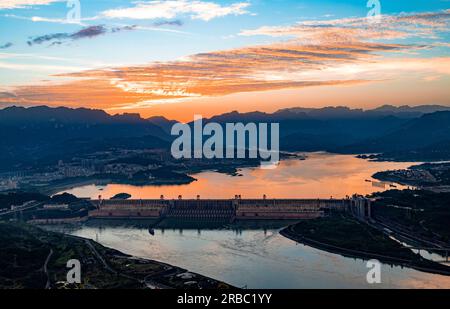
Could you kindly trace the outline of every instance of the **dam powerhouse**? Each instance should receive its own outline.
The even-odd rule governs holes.
[[[179,198],[172,200],[166,200],[162,195],[160,199],[131,200],[105,199],[90,200],[96,208],[88,213],[90,218],[113,219],[142,219],[146,218],[159,219],[171,218],[183,220],[187,219],[212,221],[217,220],[224,221],[245,220],[281,220],[310,219],[323,216],[326,211],[349,211],[362,219],[370,218],[370,200],[359,196],[343,199],[266,199],[241,199],[239,195],[232,199],[186,199]]]

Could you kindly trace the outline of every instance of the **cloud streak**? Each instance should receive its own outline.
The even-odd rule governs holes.
[[[88,38],[92,38],[103,35],[109,33],[115,33],[123,31],[130,31],[136,29],[136,26],[126,26],[114,27],[109,29],[103,25],[95,25],[86,27],[76,32],[72,33],[57,33],[44,35],[30,38],[27,43],[29,46],[51,42],[51,45],[56,45],[64,43],[66,41],[73,41]]]
[[[403,14],[392,16],[383,15],[378,22],[372,22],[373,20],[366,18],[350,18],[319,21],[302,21],[290,26],[265,26],[255,29],[245,30],[241,31],[240,35],[245,36],[253,36],[257,35],[277,37],[290,37],[295,39],[300,42],[306,42],[318,44],[329,42],[342,42],[368,40],[389,40],[411,38],[436,38],[436,34],[440,32],[448,32],[450,24],[450,9],[438,12],[431,12],[416,14]]]
[[[333,45],[309,46],[293,44],[277,44],[198,54],[184,60],[162,63],[155,63],[144,66],[123,67],[77,72],[59,76],[79,79],[63,85],[53,85],[22,87],[15,89],[18,96],[29,103],[50,104],[55,103],[73,106],[81,103],[101,108],[131,108],[154,102],[163,103],[175,100],[228,95],[234,93],[249,92],[328,85],[346,85],[364,81],[358,78],[352,79],[344,78],[334,79],[324,78],[320,80],[301,75],[295,76],[297,72],[315,72],[337,66],[362,64],[375,58],[374,53],[381,51],[394,51],[409,50],[409,46],[386,44],[359,43],[351,45]]]
[[[183,22],[180,20],[162,20],[164,21],[159,21],[154,23],[153,25],[156,27],[167,26],[179,26],[179,27],[183,26]]]
[[[0,3],[0,10],[3,9],[10,9],[25,8],[37,5],[47,5],[56,2],[60,2],[65,0],[2,0]]]
[[[158,62],[145,65],[90,70],[58,75],[73,80],[67,83],[19,87],[15,89],[16,98],[3,98],[12,102],[21,102],[29,104],[40,104],[76,106],[88,106],[107,109],[131,109],[204,97],[214,97],[246,92],[253,92],[330,85],[349,85],[366,82],[378,82],[382,80],[417,78],[431,82],[450,75],[450,57],[440,57],[423,59],[416,55],[411,57],[412,53],[425,49],[434,48],[433,43],[426,45],[374,42],[374,39],[395,39],[407,37],[421,37],[425,32],[429,37],[447,29],[449,11],[441,12],[385,17],[386,23],[378,33],[361,19],[346,19],[326,21],[311,21],[299,23],[289,27],[264,27],[254,30],[244,31],[242,35],[252,35],[289,36],[294,38],[286,42],[196,54],[178,61]],[[70,35],[72,39],[96,36],[104,33],[104,28],[84,30]],[[396,57],[386,57],[388,53],[396,53]]]
[[[188,16],[192,19],[197,19],[207,21],[220,17],[231,15],[241,15],[250,13],[246,9],[251,5],[247,2],[241,2],[232,4],[228,6],[223,6],[214,2],[193,0],[169,0],[165,1],[146,1],[138,2],[134,7],[113,9],[102,12],[101,17],[113,19],[136,19],[141,20],[164,19],[172,19],[178,16]]]
[[[9,48],[13,46],[13,43],[9,42],[6,43],[2,45],[0,45],[0,49],[5,49]]]

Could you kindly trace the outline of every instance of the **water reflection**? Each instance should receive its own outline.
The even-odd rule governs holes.
[[[78,196],[96,198],[100,195],[107,199],[118,193],[127,192],[134,198],[159,198],[162,194],[168,198],[176,198],[179,194],[186,198],[196,198],[197,194],[204,198],[231,198],[239,193],[244,198],[260,198],[265,194],[269,197],[280,198],[340,198],[357,193],[366,194],[384,190],[383,188],[374,185],[366,180],[371,180],[374,173],[385,170],[403,169],[418,163],[378,162],[372,162],[357,158],[351,155],[339,155],[324,153],[309,153],[306,160],[295,159],[282,161],[275,170],[266,170],[258,168],[246,168],[241,170],[242,177],[235,177],[214,172],[205,172],[193,176],[199,180],[188,185],[174,186],[135,186],[111,184],[104,186],[84,186],[65,191]],[[389,184],[384,188],[389,190]],[[398,186],[399,190],[405,187]]]
[[[182,267],[229,283],[239,287],[258,288],[371,288],[450,287],[450,277],[428,274],[405,268],[382,264],[382,285],[368,285],[366,279],[367,270],[366,262],[360,259],[348,258],[296,243],[280,235],[278,230],[287,223],[277,222],[249,222],[224,225],[218,228],[198,227],[194,229],[179,227],[173,222],[163,228],[155,228],[155,236],[149,235],[147,222],[99,221],[90,221],[83,225],[68,227],[58,227],[59,231],[96,240],[102,244],[132,255],[157,260]]]
[[[157,260],[182,267],[229,283],[239,287],[260,288],[369,288],[450,287],[450,277],[428,274],[405,268],[382,264],[382,285],[369,285],[366,280],[367,269],[365,261],[341,256],[296,243],[280,235],[278,230],[291,223],[271,221],[229,223],[225,222],[211,222],[207,223],[189,222],[164,221],[153,228],[154,221],[93,221],[76,227],[64,228],[63,232],[96,240],[102,244],[132,255]],[[67,191],[78,196],[96,198],[100,193],[105,199],[126,191],[134,198],[159,198],[160,194],[172,199],[182,194],[184,198],[194,198],[199,194],[203,198],[230,198],[239,193],[244,198],[260,198],[263,194],[276,198],[341,198],[355,193],[367,194],[384,189],[373,185],[371,176],[378,171],[406,168],[416,163],[371,162],[350,156],[321,153],[312,153],[305,161],[295,160],[283,161],[276,170],[246,169],[241,170],[242,177],[234,177],[213,172],[206,172],[195,175],[198,181],[188,185],[178,186],[143,186],[109,185],[101,187],[93,185],[77,188]]]

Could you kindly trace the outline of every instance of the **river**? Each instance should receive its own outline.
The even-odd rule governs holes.
[[[132,255],[160,261],[181,267],[228,283],[238,287],[257,288],[420,288],[450,288],[450,277],[430,274],[404,268],[382,264],[381,271],[381,284],[371,285],[367,283],[366,276],[369,269],[365,261],[341,256],[296,243],[280,235],[279,228],[263,228],[234,229],[230,227],[219,229],[157,229],[154,236],[150,235],[147,228],[123,222],[108,223],[98,222],[90,222],[79,226],[50,227],[59,231],[95,240],[104,245]]]
[[[145,225],[137,225],[126,222],[109,223],[100,221],[96,221],[74,226],[50,227],[63,232],[93,239],[104,245],[132,255],[169,263],[240,287],[255,288],[442,288],[450,288],[450,277],[429,274],[409,269],[383,264],[381,270],[381,284],[369,285],[366,279],[368,269],[365,261],[341,256],[296,243],[280,235],[279,231],[282,227],[269,222],[267,227],[255,226],[240,227],[232,226],[224,226],[213,229],[173,227],[155,230],[155,235],[151,236]],[[90,197],[95,198],[99,195],[108,198],[118,193],[127,192],[134,198],[158,198],[162,194],[169,198],[174,198],[179,195],[194,198],[197,194],[205,198],[230,198],[237,194],[241,194],[243,198],[255,198],[267,193],[267,197],[284,198],[341,198],[355,193],[366,194],[382,190],[379,183],[376,187],[366,180],[372,180],[371,175],[378,171],[406,168],[416,163],[372,162],[351,156],[320,153],[311,153],[305,161],[295,159],[282,161],[276,170],[263,170],[256,168],[247,168],[240,171],[241,176],[237,177],[211,172],[203,172],[193,176],[199,180],[188,185],[176,186],[147,186],[141,187],[111,184],[104,186],[88,185],[65,191],[81,197]],[[387,184],[385,189],[391,188]]]
[[[195,198],[199,195],[203,198],[232,198],[237,194],[245,198],[261,198],[265,194],[270,198],[344,198],[348,195],[359,194],[367,194],[378,191],[383,190],[381,186],[365,180],[372,180],[372,175],[377,172],[387,170],[403,169],[418,163],[398,162],[374,162],[357,158],[351,155],[340,155],[325,153],[309,153],[306,160],[291,159],[281,161],[276,169],[268,170],[257,168],[245,168],[239,171],[241,176],[233,176],[212,172],[203,172],[192,176],[198,180],[190,184],[175,186],[138,186],[110,184],[104,186],[92,185],[85,185],[64,191],[80,197],[97,198],[100,194],[104,198],[109,198],[119,193],[127,192],[135,199],[159,198],[162,194],[167,198],[176,198],[181,195],[185,198]],[[383,189],[390,189],[389,183]],[[399,189],[406,188],[398,185]]]

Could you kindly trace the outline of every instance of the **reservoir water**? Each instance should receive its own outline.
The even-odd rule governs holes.
[[[381,273],[381,284],[371,285],[367,283],[366,276],[369,270],[366,261],[341,256],[296,243],[280,235],[279,228],[260,228],[236,229],[229,227],[218,229],[181,229],[177,228],[157,229],[154,236],[150,235],[147,228],[143,226],[134,226],[124,222],[109,224],[101,222],[91,222],[77,227],[58,227],[59,231],[95,240],[104,245],[132,255],[160,261],[185,268],[190,271],[202,274],[228,283],[238,287],[257,288],[436,288],[450,288],[450,277],[430,274],[404,268],[382,264]]]
[[[373,183],[366,180],[373,180],[372,175],[377,172],[387,170],[403,169],[418,163],[398,162],[374,162],[357,158],[351,155],[339,155],[324,153],[309,153],[306,160],[293,159],[281,161],[277,168],[269,170],[257,168],[245,168],[239,171],[241,176],[233,176],[212,172],[203,172],[192,176],[198,180],[188,185],[170,186],[137,186],[114,184],[110,184],[102,186],[94,185],[87,185],[78,187],[65,191],[80,197],[86,197],[97,198],[100,194],[104,198],[109,198],[118,193],[128,192],[134,199],[159,198],[162,194],[167,198],[176,198],[181,195],[185,198],[196,198],[197,194],[204,198],[232,198],[237,194],[245,198],[260,198],[265,194],[270,198],[344,198],[348,195],[359,194],[366,194],[391,188],[389,184]],[[404,186],[398,186],[400,190]]]
[[[150,235],[145,224],[133,224],[129,222],[119,222],[90,221],[78,226],[55,226],[49,227],[67,233],[93,239],[104,245],[132,255],[160,261],[182,267],[195,272],[218,279],[239,287],[258,288],[450,288],[450,277],[429,274],[405,268],[383,264],[381,271],[382,284],[368,285],[366,278],[368,269],[365,261],[341,256],[296,243],[278,234],[282,226],[273,222],[243,227],[225,225],[214,229],[199,226],[184,228],[174,226],[155,230],[155,235]],[[104,186],[88,185],[66,191],[81,197],[90,197],[95,198],[99,195],[108,198],[118,193],[127,192],[134,198],[158,198],[162,194],[169,198],[174,198],[180,194],[185,198],[194,198],[198,193],[203,198],[230,198],[237,194],[241,194],[243,198],[260,197],[265,194],[270,197],[311,198],[339,198],[356,193],[365,194],[391,188],[388,183],[383,189],[381,183],[376,185],[368,181],[375,172],[387,170],[407,168],[415,163],[372,162],[351,156],[320,153],[313,153],[305,160],[284,160],[276,170],[263,170],[256,168],[247,168],[240,171],[241,177],[234,177],[213,172],[204,172],[193,176],[199,180],[191,184],[180,186],[147,186],[141,187],[111,184]]]

